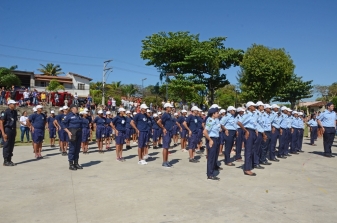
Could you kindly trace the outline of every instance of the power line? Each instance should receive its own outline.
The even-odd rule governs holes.
[[[54,54],[59,55],[70,56],[77,57],[88,58],[101,59],[105,59],[107,58],[93,56],[79,55],[75,54],[71,54],[55,52],[39,50],[32,49],[28,48],[13,46],[2,44],[0,44],[0,46],[5,47],[17,49],[29,51],[44,53]],[[144,66],[142,66],[134,64],[120,60],[116,59],[113,60],[115,61],[126,64],[142,68],[150,69],[152,70],[151,68]]]
[[[102,67],[102,65],[94,64],[90,64],[76,63],[60,61],[48,60],[32,58],[23,57],[15,56],[10,55],[0,54],[0,57],[14,58],[17,59],[28,60],[33,61],[46,62],[50,63],[51,62],[63,64],[67,64],[79,66],[100,67]],[[145,75],[150,76],[158,77],[160,75],[151,74],[137,71],[114,66],[114,69],[121,70],[128,72]]]

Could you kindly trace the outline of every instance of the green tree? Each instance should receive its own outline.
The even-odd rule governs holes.
[[[286,102],[290,102],[292,110],[295,106],[296,102],[302,99],[309,98],[310,98],[314,95],[312,95],[313,86],[311,85],[313,81],[304,81],[303,82],[302,77],[299,77],[294,74],[293,74],[290,81],[285,85],[283,86],[274,99],[274,101]]]
[[[226,86],[221,88],[216,91],[215,96],[215,103],[216,103],[221,106],[221,107],[226,108],[229,106],[236,106],[240,101],[240,96],[237,91],[235,85],[226,85]]]
[[[102,82],[90,82],[90,94],[93,98],[93,100],[95,104],[101,104],[102,100],[102,89],[103,87]]]
[[[60,74],[63,74],[62,70],[60,66],[61,65],[56,65],[52,63],[47,63],[46,65],[40,64],[42,68],[39,68],[38,71],[42,72],[43,75],[54,76],[56,76]]]
[[[63,85],[55,79],[52,79],[49,83],[49,84],[46,88],[47,91],[54,91],[63,90],[65,89]]]
[[[122,86],[122,91],[124,95],[128,98],[131,96],[134,96],[138,91],[133,84],[128,84],[130,85],[126,85]]]
[[[269,101],[278,94],[282,87],[286,85],[291,79],[295,66],[289,54],[285,52],[285,49],[275,49],[266,47],[262,45],[253,44],[252,47],[248,48],[243,58],[241,65],[241,70],[238,75],[238,79],[242,93],[243,100],[260,100],[265,102]]]
[[[329,97],[333,98],[337,96],[337,82],[335,82],[331,84],[328,88],[328,93]]]
[[[21,81],[17,76],[13,74],[13,70],[17,69],[17,68],[16,64],[15,66],[11,66],[10,68],[2,67],[0,67],[0,86],[4,86],[6,88],[10,88],[12,85],[19,86],[21,85]]]
[[[319,94],[321,96],[316,99],[318,101],[322,101],[324,102],[329,101],[329,86],[327,85],[314,85],[314,92]]]

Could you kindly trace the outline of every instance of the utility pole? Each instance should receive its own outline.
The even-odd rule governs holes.
[[[112,68],[111,67],[107,67],[107,65],[113,60],[111,59],[103,62],[104,63],[103,68],[103,75],[102,90],[102,105],[105,105],[105,91],[106,77],[109,71],[112,72]]]
[[[144,88],[143,81],[146,80],[147,80],[147,78],[143,78],[145,79],[142,79],[142,96],[144,99]]]

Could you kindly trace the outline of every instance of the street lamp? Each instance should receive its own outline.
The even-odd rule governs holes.
[[[146,80],[147,80],[147,78],[143,78],[145,79],[142,79],[142,96],[144,99],[144,88],[143,81]]]
[[[104,66],[103,64],[103,75],[102,90],[102,105],[105,105],[105,90],[106,76],[109,71],[112,71],[112,69],[110,66],[109,68],[107,67],[108,63],[112,61],[112,59],[108,60],[107,60],[103,62]]]

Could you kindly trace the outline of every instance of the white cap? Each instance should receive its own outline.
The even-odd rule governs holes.
[[[153,117],[157,117],[159,116],[155,113],[154,115],[153,113]]]
[[[16,101],[12,100],[10,100],[9,99],[8,104],[16,104]]]
[[[143,104],[139,107],[142,109],[148,109],[148,106],[145,104]]]
[[[178,113],[174,113],[174,116],[178,116]]]
[[[89,113],[83,110],[82,113],[84,115]]]
[[[126,111],[126,114],[131,114],[131,112],[130,111]]]
[[[106,114],[107,115],[111,114],[111,112],[109,111],[107,111]]]
[[[256,106],[256,104],[251,101],[250,101],[246,104],[246,108],[247,108],[251,106]]]
[[[138,113],[134,112],[133,111],[133,115],[136,115]]]
[[[271,108],[273,107],[268,104],[265,104],[264,107],[265,109],[270,108]]]
[[[103,114],[103,110],[100,110],[96,113],[100,114]]]
[[[196,111],[194,110],[198,111],[200,109],[196,106],[193,106],[191,109],[191,111]]]
[[[119,107],[118,112],[124,112],[127,111],[123,108],[120,108]]]
[[[54,114],[55,113],[53,109],[51,112],[51,114]]]
[[[158,112],[158,115],[161,115],[162,113],[163,112]]]
[[[204,114],[206,113],[202,112],[203,115],[206,115]]]
[[[289,108],[287,108],[287,111],[291,112],[292,110]]]
[[[65,110],[69,109],[69,107],[67,106],[63,106],[64,111]]]
[[[89,110],[87,108],[84,108],[83,112],[84,111],[88,112]]]
[[[298,112],[298,115],[301,116],[303,115],[303,112]]]
[[[188,112],[184,109],[180,112],[185,113],[186,113]]]
[[[227,111],[225,109],[221,109],[219,112],[219,114],[225,113]]]
[[[83,111],[79,112],[79,114],[81,115],[85,112]]]
[[[276,104],[272,104],[271,107],[272,108],[281,108]]]
[[[286,110],[287,110],[287,107],[283,106],[281,107],[281,111]]]
[[[33,112],[36,112],[37,110],[37,108],[35,107],[33,107]]]
[[[238,112],[241,112],[245,110],[241,107],[239,107],[235,110]]]
[[[293,111],[292,114],[295,115],[293,114],[298,114],[298,112],[297,111]]]
[[[174,107],[169,103],[165,103],[164,106],[164,108],[168,107],[172,107],[170,108]]]
[[[60,106],[59,111],[63,111],[63,107],[61,107]]]
[[[265,104],[260,101],[259,100],[256,104],[258,106],[263,105]]]
[[[146,113],[147,112],[148,113],[152,111],[148,109],[147,109]]]
[[[227,113],[228,112],[232,110],[235,111],[236,110],[235,107],[231,106],[230,105],[227,109]]]
[[[42,105],[38,105],[37,104],[36,109],[43,108],[43,106]]]
[[[220,109],[222,107],[218,106],[220,105],[214,104],[209,108],[216,108]]]

